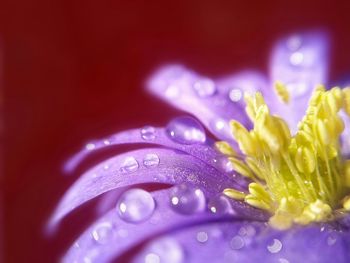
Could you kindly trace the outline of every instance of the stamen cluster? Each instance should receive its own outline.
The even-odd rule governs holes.
[[[342,109],[350,115],[350,89],[333,88],[327,91],[323,86],[318,86],[313,93],[305,115],[299,124],[296,134],[292,135],[286,122],[276,115],[271,114],[261,93],[257,93],[253,96],[245,94],[246,112],[254,125],[253,129],[249,131],[237,121],[230,121],[233,134],[243,155],[235,152],[227,142],[217,142],[216,146],[223,153],[227,155],[235,171],[251,180],[247,192],[243,192],[232,189],[225,189],[224,194],[237,200],[241,200],[254,207],[269,211],[272,215],[268,223],[279,229],[287,229],[294,223],[304,225],[314,222],[321,222],[332,220],[339,211],[350,210],[350,198],[345,194],[349,193],[350,179],[350,161],[342,158],[340,150],[340,136],[345,127],[339,113]],[[288,91],[282,83],[277,82],[275,88],[282,101],[288,104],[289,98]]]

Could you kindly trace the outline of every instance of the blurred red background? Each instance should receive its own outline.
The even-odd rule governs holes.
[[[180,62],[201,73],[211,76],[223,75],[248,67],[255,67],[267,73],[269,50],[276,39],[285,34],[303,29],[324,28],[331,33],[332,41],[331,79],[336,80],[350,72],[350,44],[349,19],[350,1],[211,1],[55,1],[39,0],[25,1],[13,0],[3,5],[2,11],[5,100],[5,170],[3,189],[5,202],[4,231],[4,241],[5,262],[56,262],[75,237],[89,223],[77,217],[66,222],[57,236],[49,240],[44,238],[42,231],[45,222],[65,190],[78,176],[64,177],[61,173],[61,165],[68,156],[78,150],[87,141],[122,129],[141,126],[147,124],[162,125],[179,112],[148,96],[144,90],[145,79],[159,66],[167,62]]]

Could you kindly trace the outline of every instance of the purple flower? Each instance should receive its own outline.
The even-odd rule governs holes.
[[[214,80],[202,76],[180,65],[164,66],[148,82],[151,93],[180,109],[196,116],[198,120],[187,116],[174,119],[164,128],[150,126],[121,132],[100,140],[88,143],[84,149],[67,162],[64,168],[66,172],[73,171],[79,162],[92,152],[105,147],[127,144],[144,144],[152,147],[127,152],[106,160],[85,172],[64,196],[49,223],[49,229],[54,230],[62,219],[73,210],[88,201],[106,192],[99,204],[99,210],[116,203],[80,236],[63,257],[63,262],[109,262],[115,258],[119,263],[122,255],[136,246],[144,244],[134,257],[132,262],[281,262],[346,262],[350,256],[350,236],[348,232],[350,224],[347,212],[350,208],[349,188],[350,184],[349,162],[344,159],[349,153],[349,120],[346,114],[350,112],[350,90],[334,88],[328,91],[318,84],[327,82],[327,38],[324,34],[314,32],[289,36],[277,43],[272,53],[269,79],[254,71],[244,71],[225,78]],[[150,192],[139,187],[144,183],[164,184],[164,189]],[[206,129],[221,141],[217,142],[207,135]]]

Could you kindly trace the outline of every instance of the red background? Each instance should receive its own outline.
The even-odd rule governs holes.
[[[165,62],[181,62],[201,73],[211,76],[222,75],[247,67],[255,66],[266,73],[268,55],[271,45],[280,35],[302,29],[322,27],[330,31],[333,40],[331,70],[331,76],[333,80],[343,77],[350,70],[350,22],[349,18],[350,6],[346,1],[289,1],[155,1],[52,1],[42,0],[24,1],[12,0],[1,7],[2,43],[4,59],[5,113],[4,167],[5,174],[3,187],[4,197],[4,250],[7,262],[56,262],[61,254],[88,222],[76,216],[66,221],[58,236],[48,241],[44,238],[41,231],[46,219],[63,193],[76,177],[61,177],[60,168],[64,160],[90,139],[97,138],[122,129],[141,126],[145,124],[164,124],[178,112],[153,99],[144,92],[144,81],[154,69]]]

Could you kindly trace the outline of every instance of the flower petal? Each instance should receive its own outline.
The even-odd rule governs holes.
[[[57,208],[49,223],[49,229],[54,228],[63,217],[78,206],[101,194],[114,189],[141,183],[159,183],[172,184],[184,182],[189,182],[198,186],[211,193],[221,193],[226,187],[234,187],[242,189],[243,185],[240,186],[233,176],[219,172],[217,169],[192,156],[174,150],[154,148],[126,152],[103,162],[84,173],[66,193]]]
[[[112,146],[127,144],[150,144],[164,146],[168,148],[179,150],[194,156],[207,163],[215,165],[216,164],[212,162],[221,155],[211,146],[213,142],[207,138],[207,142],[202,144],[182,144],[170,139],[165,128],[159,128],[148,126],[138,129],[133,129],[120,132],[99,140],[92,141],[85,146],[86,147],[76,154],[66,162],[63,169],[67,173],[72,172],[79,164],[85,158],[97,150]],[[217,166],[218,170],[222,167]]]
[[[120,218],[117,211],[113,209],[97,221],[81,235],[63,258],[63,262],[79,262],[85,259],[90,262],[109,262],[135,246],[158,235],[180,228],[192,225],[231,218],[230,220],[237,218],[241,218],[242,214],[233,212],[222,215],[216,215],[207,211],[200,212],[189,215],[183,215],[171,209],[170,204],[169,190],[162,190],[151,193],[156,204],[156,208],[150,218],[145,221],[136,223],[129,223]]]
[[[187,262],[191,263],[210,262],[216,263],[229,262],[275,262],[286,263],[299,262],[322,263],[334,262],[345,263],[349,257],[348,245],[349,239],[348,233],[339,232],[317,226],[299,227],[282,232],[272,229],[265,224],[257,222],[232,221],[230,222],[217,222],[193,226],[188,227],[175,232],[170,236],[163,236],[150,242],[133,261],[135,263],[145,262],[146,257],[152,257],[159,258],[161,262],[172,254],[176,254],[179,260],[170,262],[174,263]],[[164,246],[165,241],[172,245]],[[177,248],[177,253],[173,250]]]
[[[344,130],[342,134],[341,135],[341,148],[343,156],[348,157],[350,156],[350,119],[348,115],[345,112],[341,111],[340,114],[342,119],[344,123]]]
[[[276,97],[274,101],[266,101],[274,113],[276,113],[285,119],[293,130],[291,131],[296,131],[297,124],[305,113],[306,108],[313,89],[317,84],[327,84],[328,68],[328,38],[326,34],[321,32],[308,32],[308,33],[292,35],[285,38],[278,42],[272,52],[270,64],[270,70],[271,88],[277,80],[285,84],[290,94],[291,99],[288,105],[281,103]]]
[[[230,100],[230,95],[226,87],[221,89],[219,84],[211,79],[197,74],[179,65],[169,65],[158,70],[148,82],[148,88],[153,94],[177,108],[181,109],[194,115],[216,136],[220,139],[229,141],[233,141],[232,135],[228,124],[230,119],[234,119],[239,121],[245,125],[249,125],[250,121],[246,115],[242,113],[242,106],[231,99],[237,99],[232,94]],[[255,86],[255,82],[257,78],[254,74],[250,80],[250,75],[246,73],[243,78]],[[237,83],[241,77],[237,76]],[[242,86],[241,89],[246,88]]]

